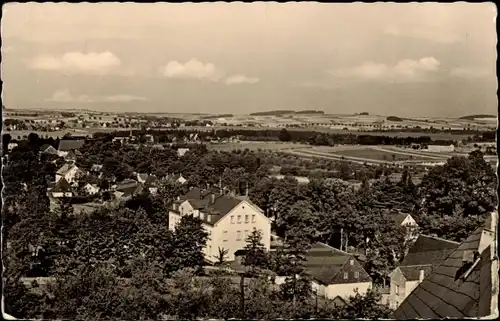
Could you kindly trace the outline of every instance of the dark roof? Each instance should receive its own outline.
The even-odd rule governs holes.
[[[68,151],[78,149],[82,147],[85,143],[85,140],[81,139],[62,139],[64,140],[60,140],[58,148],[59,151]]]
[[[477,230],[454,250],[447,259],[434,269],[430,275],[419,284],[394,312],[394,317],[398,319],[433,319],[449,317],[481,317],[493,314],[497,308],[495,302],[491,297],[497,295],[498,287],[498,278],[491,278],[499,273],[493,263],[496,256],[496,213],[493,213],[487,222],[486,226]],[[464,265],[464,255],[474,251],[481,253],[468,270],[463,273],[458,273]]]
[[[53,192],[67,192],[71,191],[71,185],[65,178],[61,178],[61,179],[57,181],[52,191]]]
[[[356,258],[351,254],[318,242],[313,245],[306,256],[306,264],[305,264],[307,272],[316,280],[324,284],[331,284],[346,262],[351,259],[356,260]],[[361,277],[360,282],[371,281],[370,277],[365,273],[360,273]]]
[[[401,263],[400,266],[404,266],[425,265],[429,264],[434,265],[440,264],[444,260],[458,247],[459,243],[425,235],[419,235],[416,241],[411,247]]]
[[[143,185],[141,184],[137,184],[129,186],[128,186],[121,188],[117,188],[117,191],[119,191],[123,193],[122,197],[126,197],[134,195],[141,193],[143,189]]]
[[[406,218],[407,218],[409,214],[405,213],[391,213],[391,216],[398,225],[401,225]]]
[[[52,147],[50,144],[44,144],[40,147],[40,151],[45,151],[47,148]]]
[[[432,265],[415,265],[411,266],[400,266],[399,268],[402,273],[408,282],[409,281],[414,281],[419,280],[420,275],[420,271],[423,270],[424,272],[424,277],[427,277],[432,271]]]
[[[228,195],[220,194],[219,189],[213,188],[206,191],[196,187],[190,190],[187,194],[182,197],[180,202],[188,201],[192,207],[199,210],[203,213],[210,215],[210,220],[206,217],[202,218],[204,222],[213,225],[215,224],[223,217],[243,201],[242,199]],[[212,194],[213,196],[213,203],[212,200]]]

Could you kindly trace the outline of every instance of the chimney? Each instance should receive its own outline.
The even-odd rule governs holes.
[[[419,273],[419,282],[422,282],[425,276],[424,270],[420,270]]]
[[[246,195],[245,193],[246,197],[248,197],[249,192],[248,183],[247,181],[246,186]]]

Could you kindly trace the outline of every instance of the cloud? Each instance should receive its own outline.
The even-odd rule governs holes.
[[[333,70],[327,71],[335,77],[368,80],[406,81],[416,81],[423,80],[430,73],[438,70],[440,63],[438,60],[432,57],[426,57],[419,60],[405,59],[392,66],[382,63],[366,62],[358,66],[351,68]]]
[[[116,55],[108,51],[99,53],[91,52],[90,53],[74,52],[68,52],[59,57],[47,55],[35,58],[29,65],[32,69],[54,71],[58,71],[66,73],[97,74],[101,75],[106,74],[114,70],[121,65],[121,60]]]
[[[450,71],[450,75],[453,77],[463,78],[474,79],[487,77],[491,75],[492,74],[489,70],[485,69],[478,68],[462,67],[455,67],[457,68],[452,68]]]
[[[144,97],[129,95],[122,95],[100,96],[78,95],[74,95],[68,90],[58,90],[49,98],[44,100],[48,102],[67,103],[113,103],[117,102],[124,103],[136,101],[146,101],[150,100]]]
[[[214,64],[210,63],[205,63],[201,62],[196,59],[191,59],[185,63],[181,63],[177,61],[171,61],[165,66],[161,70],[162,74],[168,78],[189,79],[198,79],[200,80],[205,79],[213,81],[217,81],[222,77],[222,72],[217,69]]]
[[[244,75],[232,75],[234,76],[230,76],[225,79],[225,83],[228,85],[243,84],[255,84],[259,82],[260,80],[259,78],[255,77],[248,77]]]

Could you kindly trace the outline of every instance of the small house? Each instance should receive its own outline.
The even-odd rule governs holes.
[[[415,243],[411,246],[403,260],[390,275],[390,287],[389,304],[391,308],[396,309],[413,290],[420,283],[431,273],[433,269],[449,256],[449,254],[457,248],[459,243],[435,237],[424,235],[419,235]]]
[[[56,176],[55,180],[57,183],[60,179],[64,178],[67,182],[72,183],[74,183],[78,174],[82,172],[81,171],[76,165],[72,164],[65,164],[56,172]]]

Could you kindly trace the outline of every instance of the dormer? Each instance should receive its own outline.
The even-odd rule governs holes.
[[[462,259],[462,265],[457,271],[455,277],[455,281],[461,279],[466,279],[472,269],[477,263],[480,259],[479,252],[475,250],[466,250],[463,252]]]

